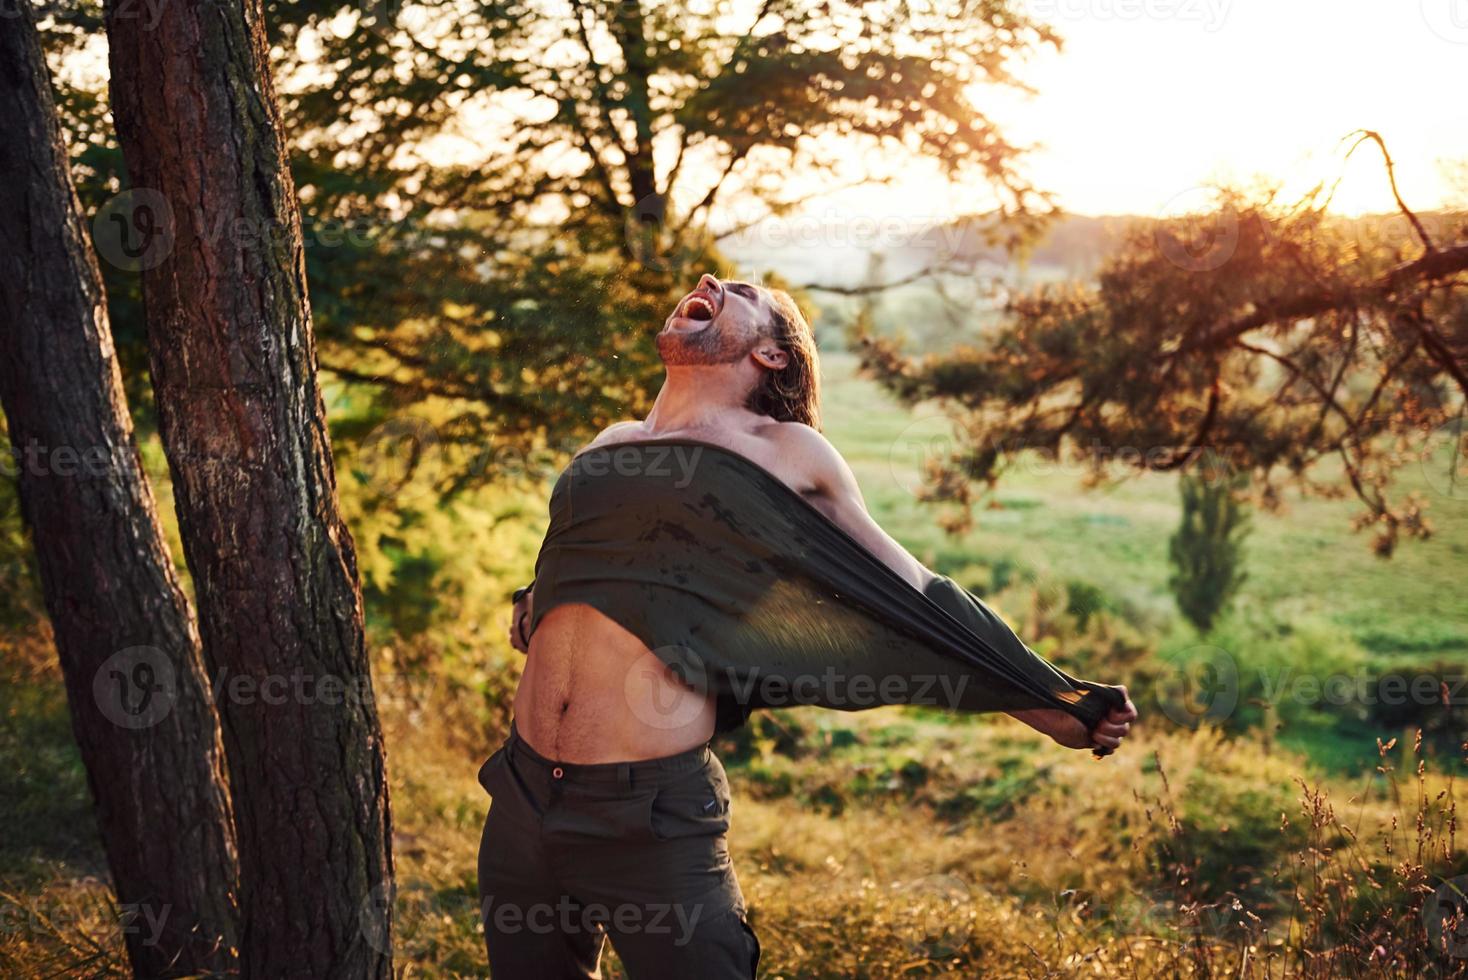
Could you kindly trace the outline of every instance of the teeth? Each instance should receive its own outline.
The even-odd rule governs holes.
[[[706,298],[694,296],[690,298],[685,304],[684,311],[684,315],[692,317],[696,309],[706,313],[708,320],[712,318],[715,312],[713,305]]]

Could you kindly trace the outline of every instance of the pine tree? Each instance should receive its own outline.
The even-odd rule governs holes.
[[[340,511],[321,389],[296,192],[285,159],[285,126],[278,111],[261,6],[250,0],[199,0],[173,8],[151,28],[122,0],[106,3],[112,106],[133,192],[155,198],[158,223],[143,224],[135,207],[134,228],[167,228],[173,242],[141,276],[151,374],[163,446],[169,461],[183,550],[197,588],[200,631],[211,676],[229,678],[219,710],[237,828],[241,907],[240,974],[246,978],[322,977],[382,980],[391,977],[391,830],[383,739],[371,687],[355,547]]]
[[[1243,543],[1248,531],[1248,515],[1238,493],[1247,481],[1247,474],[1227,474],[1217,466],[1183,472],[1179,481],[1182,515],[1177,532],[1170,538],[1169,551],[1174,570],[1169,583],[1180,611],[1202,632],[1206,633],[1227,606],[1246,577],[1243,568]]]
[[[1291,202],[1278,194],[1224,189],[1208,213],[1136,223],[1088,281],[1049,283],[1007,297],[1000,322],[974,341],[924,355],[884,335],[857,332],[862,368],[903,402],[954,417],[963,437],[932,482],[935,498],[956,504],[961,528],[993,493],[998,478],[1023,453],[1079,465],[1100,476],[1183,470],[1208,446],[1249,472],[1259,504],[1269,510],[1287,488],[1324,498],[1350,492],[1364,505],[1353,527],[1373,530],[1372,549],[1388,557],[1400,541],[1429,538],[1428,499],[1396,478],[1435,446],[1468,396],[1468,222],[1460,210],[1420,216],[1401,203],[1399,215],[1348,220],[1331,214],[1325,188]],[[1378,134],[1362,133],[1357,145],[1380,146]]]

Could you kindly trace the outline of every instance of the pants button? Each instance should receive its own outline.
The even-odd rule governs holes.
[[[553,768],[552,774],[555,779],[561,779],[564,775],[564,770],[558,766]]]

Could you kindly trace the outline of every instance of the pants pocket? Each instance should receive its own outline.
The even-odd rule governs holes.
[[[652,828],[658,839],[667,840],[685,837],[722,835],[728,833],[731,804],[729,788],[722,769],[715,760],[708,766],[659,789],[653,802],[651,817]]]
[[[478,782],[492,797],[495,792],[493,781],[498,773],[503,767],[505,751],[503,746],[494,752],[482,765],[478,772]]]
[[[739,915],[739,922],[750,949],[749,968],[749,977],[753,979],[757,976],[758,966],[761,956],[761,947],[757,935],[744,915]]]

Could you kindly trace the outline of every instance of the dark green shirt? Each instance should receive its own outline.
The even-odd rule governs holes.
[[[1125,700],[1117,689],[1072,678],[1036,655],[989,607],[945,576],[920,591],[792,488],[744,456],[714,444],[689,440],[646,440],[592,449],[579,454],[559,477],[550,498],[550,526],[537,558],[531,631],[548,611],[564,603],[589,604],[634,634],[685,682],[716,697],[719,731],[737,729],[754,709],[805,704],[855,711],[886,704],[926,704],[970,712],[1060,707],[1092,726]]]

